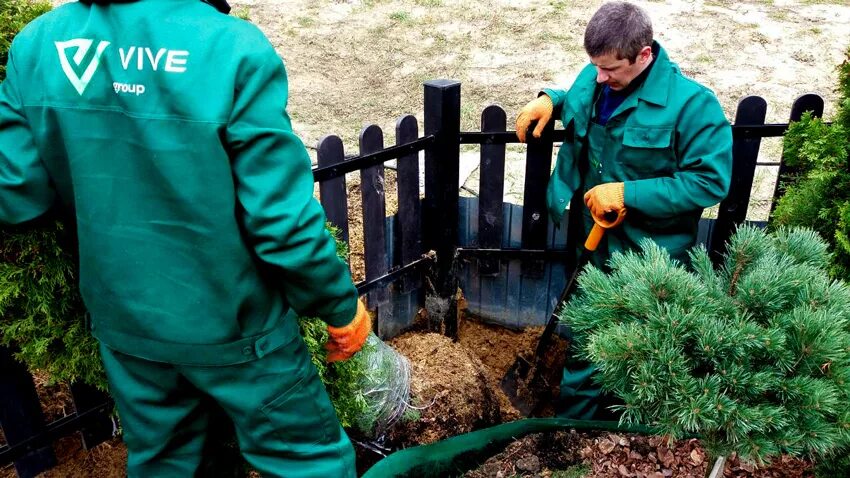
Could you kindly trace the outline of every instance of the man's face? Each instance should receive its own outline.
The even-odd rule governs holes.
[[[647,46],[642,49],[633,63],[626,59],[618,59],[616,52],[612,52],[593,57],[589,60],[596,66],[597,74],[596,82],[600,84],[605,84],[615,91],[620,91],[627,87],[648,66],[652,59],[651,47]]]

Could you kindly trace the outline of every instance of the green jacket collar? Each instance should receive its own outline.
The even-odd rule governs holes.
[[[227,14],[232,10],[226,0],[200,0],[209,4],[215,8],[222,13]],[[95,3],[93,4],[104,5],[115,3],[132,3],[139,0],[80,0],[81,3],[90,4]]]
[[[649,75],[633,96],[650,103],[660,106],[666,106],[670,87],[670,71],[673,65],[663,47],[657,41],[653,41],[653,47],[657,46],[658,53],[654,61],[655,63],[649,73]]]

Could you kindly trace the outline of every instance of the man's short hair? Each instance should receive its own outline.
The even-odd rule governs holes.
[[[584,47],[588,55],[592,58],[613,52],[617,54],[618,59],[627,59],[631,62],[635,61],[639,52],[643,47],[652,45],[653,35],[651,20],[646,12],[638,6],[626,2],[614,1],[602,5],[591,18],[585,30]]]

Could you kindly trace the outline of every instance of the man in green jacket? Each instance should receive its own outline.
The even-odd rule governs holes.
[[[15,37],[9,55],[6,80],[0,86],[0,223],[20,223],[36,218],[55,205],[73,214],[79,243],[81,291],[122,421],[130,477],[184,477],[196,475],[208,427],[210,399],[218,403],[234,422],[240,449],[250,464],[264,476],[309,477],[354,477],[354,453],[300,337],[295,316],[318,316],[330,324],[329,360],[343,360],[360,349],[371,327],[368,313],[359,301],[347,267],[336,255],[335,243],[325,229],[325,216],[313,193],[310,161],[302,142],[293,134],[286,108],[288,88],[284,65],[271,44],[255,26],[215,10],[230,10],[222,0],[215,7],[197,0],[103,0],[68,3],[36,19]]]
[[[651,21],[645,11],[627,2],[604,3],[590,20],[585,30],[584,47],[591,60],[568,90],[547,89],[520,111],[516,128],[520,140],[525,141],[527,130],[533,121],[538,121],[532,135],[538,138],[554,114],[567,129],[567,138],[560,148],[547,191],[547,205],[552,220],[558,224],[575,193],[582,194],[586,207],[582,211],[587,235],[593,224],[592,217],[625,209],[627,214],[622,226],[608,231],[592,261],[602,268],[612,252],[636,249],[643,238],[650,238],[667,250],[672,258],[687,263],[687,250],[695,245],[699,221],[704,208],[717,204],[728,194],[731,174],[731,129],[718,101],[710,90],[683,75],[658,42],[654,41]],[[566,369],[561,386],[562,416],[591,419],[599,410],[598,389],[591,385],[592,366],[574,363]]]

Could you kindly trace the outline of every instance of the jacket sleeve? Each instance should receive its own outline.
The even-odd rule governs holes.
[[[47,171],[43,164],[36,148],[33,136],[24,113],[22,99],[18,89],[20,80],[14,62],[14,51],[10,51],[7,66],[7,76],[0,86],[0,223],[13,224],[24,222],[42,215],[51,207],[55,198],[55,193]]]
[[[626,208],[639,211],[651,217],[666,218],[715,205],[726,197],[730,186],[732,165],[732,139],[731,128],[716,97],[709,90],[702,90],[685,102],[676,131],[676,145],[679,169],[670,176],[624,182],[624,201]]]
[[[226,131],[226,139],[229,146],[239,210],[248,242],[262,261],[274,267],[281,282],[280,289],[288,302],[300,316],[319,317],[330,325],[339,326],[348,324],[355,317],[357,294],[348,267],[336,254],[336,244],[325,228],[326,217],[321,206],[313,196],[313,179],[310,160],[304,145],[293,132],[286,109],[288,86],[284,63],[264,37],[263,42],[239,65],[233,109]]]
[[[546,88],[538,94],[538,97],[544,94],[550,97],[553,104],[553,116],[558,119],[560,119],[561,113],[567,94],[567,90],[555,89],[550,88]]]

